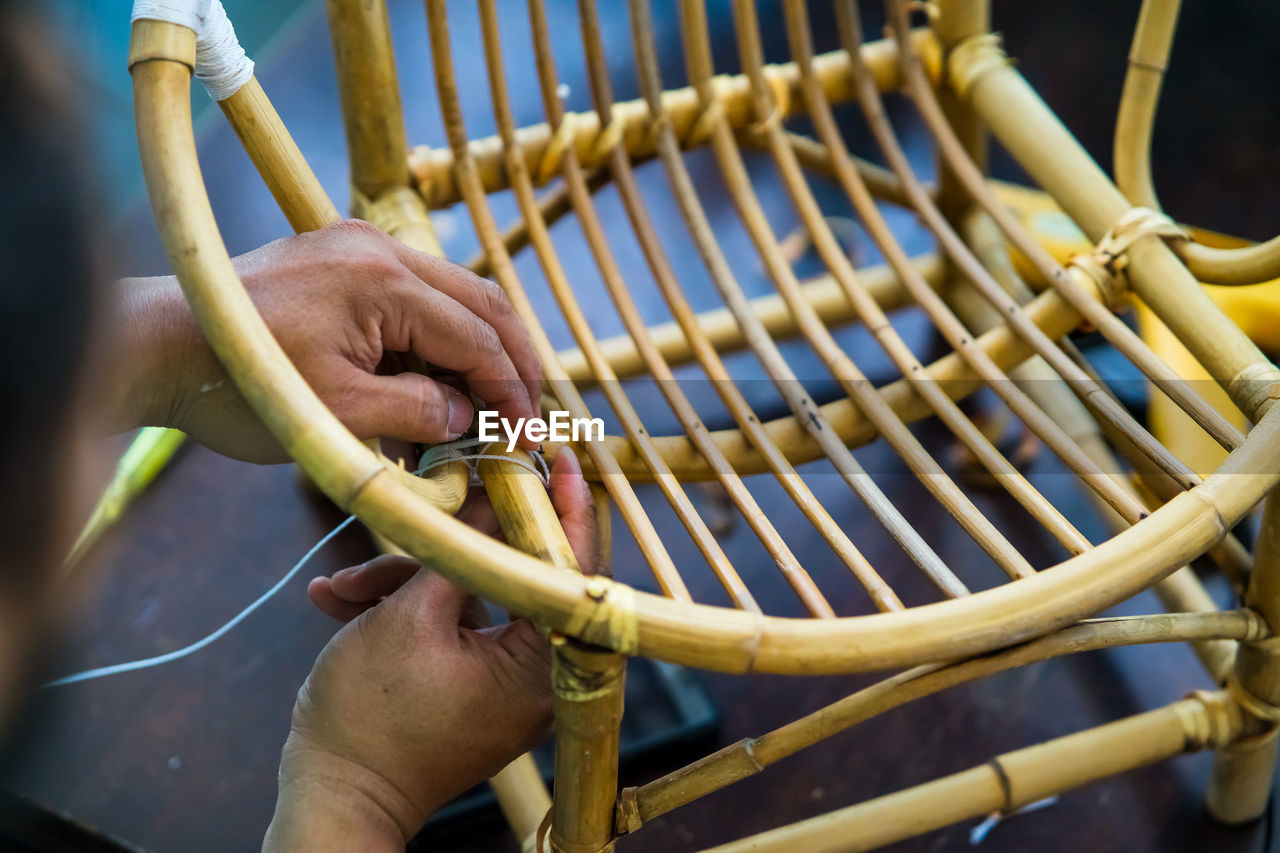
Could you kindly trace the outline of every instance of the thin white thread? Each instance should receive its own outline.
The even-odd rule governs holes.
[[[220,0],[135,0],[131,20],[136,21],[142,19],[166,21],[190,28],[197,34],[195,77],[200,80],[213,100],[222,101],[232,96],[252,77],[254,65],[242,48]]]
[[[486,442],[478,453],[466,454],[459,451],[480,446],[483,440],[473,437],[434,446],[422,455],[419,466],[413,473],[420,477],[433,468],[456,461],[469,462],[473,482],[479,483],[476,462],[483,460],[492,460],[515,464],[534,473],[545,486],[549,486],[549,469],[544,457],[537,451],[531,451],[530,455],[535,464],[531,464],[522,459],[515,457],[486,453],[496,442]]]
[[[38,689],[47,689],[162,665],[188,656],[203,649],[222,637],[283,589],[320,550],[356,519],[356,515],[351,515],[313,545],[281,579],[229,621],[204,638],[178,650],[149,658],[96,668],[72,674],[43,684]],[[545,485],[549,485],[549,470],[541,454],[535,451],[531,455],[538,467],[517,458],[484,453],[493,442],[487,443],[479,454],[458,454],[457,450],[479,446],[480,439],[470,438],[433,447],[423,455],[415,475],[420,477],[428,470],[450,462],[488,459],[516,464],[533,472]],[[471,466],[473,478],[475,474],[474,461]]]
[[[318,552],[343,530],[355,520],[355,516],[351,515],[311,547],[293,567],[274,585],[224,625],[202,639],[183,648],[161,655],[119,664],[96,668],[66,676],[44,684],[38,689],[46,689],[108,676],[157,666],[186,657],[208,646],[227,633],[265,603],[284,587]]]

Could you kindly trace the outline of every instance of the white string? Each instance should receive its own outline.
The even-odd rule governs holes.
[[[186,657],[205,648],[229,632],[286,586],[319,551],[357,518],[352,514],[311,547],[279,581],[229,621],[206,637],[181,649],[149,658],[92,669],[69,675],[41,685],[38,689],[47,689],[133,671],[154,667]],[[549,485],[549,470],[543,456],[535,451],[530,454],[537,466],[515,457],[484,453],[493,443],[485,444],[478,454],[462,454],[457,451],[479,446],[481,442],[476,437],[434,446],[423,454],[414,475],[421,476],[428,470],[455,461],[471,461],[472,476],[475,476],[475,461],[487,459],[516,464],[533,472],[544,485]]]
[[[535,474],[544,485],[549,487],[549,469],[544,457],[537,451],[531,451],[529,455],[534,461],[535,465],[516,457],[486,453],[496,442],[485,442],[478,453],[466,454],[459,452],[465,449],[480,447],[482,440],[473,436],[448,443],[436,445],[422,454],[419,466],[413,473],[420,477],[433,468],[456,461],[469,462],[473,483],[479,483],[475,463],[481,460],[491,460],[511,463],[526,469]]]
[[[202,639],[183,648],[154,657],[92,669],[66,676],[42,685],[39,689],[46,689],[108,676],[157,666],[186,657],[208,646],[226,634],[276,594],[327,544],[356,519],[352,514],[310,548],[292,568],[274,585],[224,625]]]
[[[197,36],[195,76],[203,83],[210,97],[217,102],[232,96],[252,77],[254,67],[241,46],[220,0],[135,0],[131,17],[132,22],[142,19],[166,21],[191,28]]]

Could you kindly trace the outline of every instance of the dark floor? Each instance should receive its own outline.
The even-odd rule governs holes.
[[[277,759],[294,693],[334,625],[308,605],[301,579],[212,648],[169,666],[66,688],[42,696],[11,784],[21,793],[104,831],[159,853],[253,849],[271,814]],[[999,753],[1166,703],[1208,685],[1190,652],[1181,646],[1107,651],[1040,664],[927,699],[875,719],[734,787],[657,820],[618,846],[624,850],[694,850],[964,769]],[[186,644],[220,625],[274,580],[341,517],[302,490],[293,467],[254,468],[192,446],[94,553],[70,612],[59,672],[153,655]],[[1185,98],[1181,108],[1162,111],[1158,181],[1170,211],[1198,223],[1261,238],[1280,227],[1280,211],[1260,188],[1278,184],[1275,110],[1246,108],[1274,97],[1277,60],[1261,37],[1236,51],[1232,38],[1261,31],[1274,11],[1190,4],[1168,91]],[[1064,795],[1057,804],[998,826],[981,846],[993,851],[1254,851],[1268,849],[1268,822],[1228,831],[1206,818],[1200,801],[1210,757],[1191,756]],[[999,3],[996,18],[1023,70],[1104,163],[1135,2],[1039,5]],[[258,65],[259,77],[340,208],[346,204],[344,153],[321,4],[311,3],[278,34]],[[715,746],[769,730],[871,681],[870,677],[826,678],[738,677],[703,675],[724,719]],[[231,133],[219,122],[207,122],[200,142],[206,177],[230,250],[238,253],[288,232]],[[442,143],[429,73],[421,4],[392,2],[411,141]],[[878,444],[858,454],[887,492],[933,540],[944,558],[962,566],[974,548]],[[909,598],[916,594],[900,555],[874,536],[859,504],[836,479],[815,474],[810,483],[837,518],[848,520],[870,557]],[[713,163],[695,158],[710,206],[746,286],[761,292],[767,287],[717,187]],[[137,208],[124,216],[116,244],[130,246],[121,273],[165,272],[149,211]],[[1042,457],[1031,475],[1088,536],[1102,533],[1071,479]],[[428,849],[466,851],[517,849],[496,819],[458,835],[435,835]],[[706,308],[715,302],[673,216],[660,221],[677,266]],[[309,576],[362,561],[372,552],[366,535],[353,528],[317,557]],[[770,590],[751,532],[741,523],[723,540],[726,551],[750,581]],[[973,821],[896,846],[902,852],[967,848]],[[793,221],[766,164],[752,163],[778,230]],[[442,234],[453,258],[469,256],[473,241],[460,214],[443,219]],[[589,259],[567,223],[557,231],[570,271],[591,277]],[[529,75],[512,74],[523,123],[539,119]],[[1016,510],[995,494],[980,499],[984,510],[1006,529],[1019,530]],[[570,107],[586,102],[579,57],[574,53],[559,70],[571,84]],[[1039,566],[1061,556],[1029,530],[1017,541]],[[818,545],[795,547],[826,581],[839,573]],[[605,299],[587,307],[602,334],[620,329]],[[850,583],[832,601],[840,612],[859,612],[867,606]],[[456,39],[474,38],[472,11],[454,3]],[[483,99],[467,118],[473,137],[492,132]],[[619,534],[614,565],[637,565],[633,543]],[[461,79],[477,81],[481,55],[460,53]],[[509,69],[527,62],[526,42],[509,37]],[[1144,594],[1118,610],[1129,614],[1156,610],[1155,598]],[[610,44],[625,43],[625,17],[605,21]],[[678,563],[697,562],[684,538],[670,545]],[[553,17],[572,27],[572,2],[554,2]],[[607,191],[601,201],[605,221],[623,222]],[[853,334],[842,339],[861,360],[867,342]],[[710,582],[694,580],[694,594],[714,601]],[[927,423],[920,434],[931,447],[943,440]],[[927,250],[928,240],[908,234],[910,251]],[[788,612],[781,591],[765,608]],[[668,40],[678,36],[669,15],[661,24]],[[623,780],[634,785],[675,765]],[[642,495],[660,518],[659,496]],[[656,296],[641,307],[658,319]],[[654,178],[653,204],[667,203]],[[787,512],[777,494],[765,507]],[[1185,124],[1198,130],[1179,135],[1167,131]],[[635,248],[620,237],[622,260]],[[530,257],[520,267],[537,279]]]

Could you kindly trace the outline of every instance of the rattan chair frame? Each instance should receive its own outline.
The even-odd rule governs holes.
[[[715,849],[864,849],[988,810],[1011,810],[1051,793],[1195,748],[1220,749],[1209,805],[1224,820],[1260,814],[1273,768],[1280,671],[1269,628],[1280,615],[1277,506],[1266,503],[1262,537],[1251,559],[1229,532],[1280,480],[1280,416],[1270,411],[1280,373],[1199,290],[1194,249],[1147,234],[1125,245],[1123,275],[1112,258],[1059,265],[997,199],[980,169],[986,127],[1095,242],[1105,243],[1132,207],[1009,64],[989,31],[985,0],[947,0],[931,7],[929,26],[911,31],[907,3],[888,0],[889,38],[864,44],[853,0],[837,5],[843,51],[814,56],[804,0],[784,3],[792,63],[765,65],[753,3],[734,0],[734,20],[743,74],[716,77],[702,2],[680,4],[689,88],[663,90],[647,0],[628,2],[642,99],[614,101],[594,1],[579,3],[594,111],[570,115],[561,104],[543,0],[527,3],[547,123],[518,129],[509,104],[495,0],[478,3],[497,137],[471,140],[462,121],[445,0],[426,0],[432,56],[449,150],[408,150],[385,5],[328,0],[352,170],[354,213],[418,250],[442,254],[427,210],[464,202],[483,250],[471,266],[496,278],[527,325],[546,370],[546,394],[575,417],[591,415],[581,391],[598,384],[625,433],[583,445],[587,472],[630,530],[661,594],[580,573],[540,481],[522,467],[485,462],[478,468],[510,543],[499,544],[451,518],[466,491],[466,467],[450,464],[419,480],[354,438],[319,401],[271,336],[232,269],[200,176],[190,119],[189,82],[195,62],[195,33],[163,21],[137,21],[130,53],[140,145],[149,191],[171,261],[209,342],[271,432],[328,496],[384,538],[476,593],[551,630],[557,728],[556,796],[552,802],[526,757],[495,779],[506,814],[527,848],[597,852],[649,820],[883,711],[960,682],[1065,653],[1128,644],[1191,641],[1215,679],[1229,688],[1011,754],[968,772]],[[627,654],[727,672],[835,673],[904,668],[902,672],[770,733],[732,745],[641,787],[617,791],[617,743]],[[1201,478],[1169,452],[1121,407],[1064,336],[1085,322],[1095,327],[1230,454],[1219,469]],[[1010,462],[957,403],[985,385],[1090,488],[1117,533],[1093,545]],[[1011,582],[972,594],[878,487],[850,450],[881,436]],[[304,232],[340,219],[256,80],[219,103],[293,227]],[[945,472],[908,426],[933,414],[1071,557],[1038,572]],[[943,596],[940,601],[908,608],[796,473],[796,465],[824,458]],[[766,615],[684,489],[702,478],[719,482],[809,614],[805,619]],[[866,591],[875,613],[840,617],[743,481],[770,473]],[[734,276],[684,162],[684,149],[710,147],[737,215],[779,292],[751,300]],[[659,241],[633,169],[657,159],[724,308],[696,314]],[[1111,313],[1130,285],[1256,424],[1242,435]],[[1118,139],[1131,156],[1125,174],[1142,176],[1149,147],[1153,81],[1132,82],[1166,55],[1177,3],[1145,2]],[[765,216],[743,162],[743,148],[767,152],[828,273],[821,281],[799,282]],[[592,193],[614,184],[673,322],[646,327],[597,215]],[[548,228],[567,213],[575,215],[627,336],[600,340],[581,311]],[[634,489],[655,482],[734,606],[698,604]],[[854,269],[818,208],[805,170],[836,181],[887,261],[883,268]],[[917,107],[941,154],[938,186],[917,179],[888,120],[880,92],[901,89]],[[511,259],[525,247],[534,252],[578,349],[556,353]],[[792,413],[763,422],[729,375],[725,353],[750,349]],[[831,335],[831,327],[853,320],[863,323],[904,377],[877,389]],[[819,406],[802,387],[776,342],[795,335],[810,344],[849,398]],[[684,434],[651,436],[618,380],[643,373],[655,377]],[[887,316],[904,304],[920,306],[954,351],[926,366],[918,360]],[[672,367],[692,361],[707,374],[736,426],[711,432],[675,381]],[[908,258],[878,211],[877,198],[909,206],[938,240],[939,255]],[[836,126],[831,105],[857,101],[889,169],[854,158]],[[1242,608],[1218,613],[1186,565],[1207,554],[1243,587]],[[1152,585],[1174,613],[1122,619],[1087,618]],[[1222,259],[1215,279],[1253,280],[1271,267],[1269,250]],[[510,188],[521,210],[518,223],[500,229],[487,195]],[[782,120],[802,110],[814,121],[815,139],[788,132]],[[1004,243],[1025,255],[1040,280],[1022,281]],[[1120,475],[1112,447],[1135,467],[1135,483]]]

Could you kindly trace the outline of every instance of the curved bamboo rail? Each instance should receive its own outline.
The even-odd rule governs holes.
[[[1116,183],[1133,204],[1159,210],[1150,163],[1155,115],[1182,0],[1144,0],[1135,29],[1115,130],[1114,156]],[[1260,244],[1230,249],[1204,245],[1189,236],[1170,245],[1194,276],[1202,282],[1226,285],[1243,285],[1269,281],[1280,276],[1280,239],[1280,234]]]

